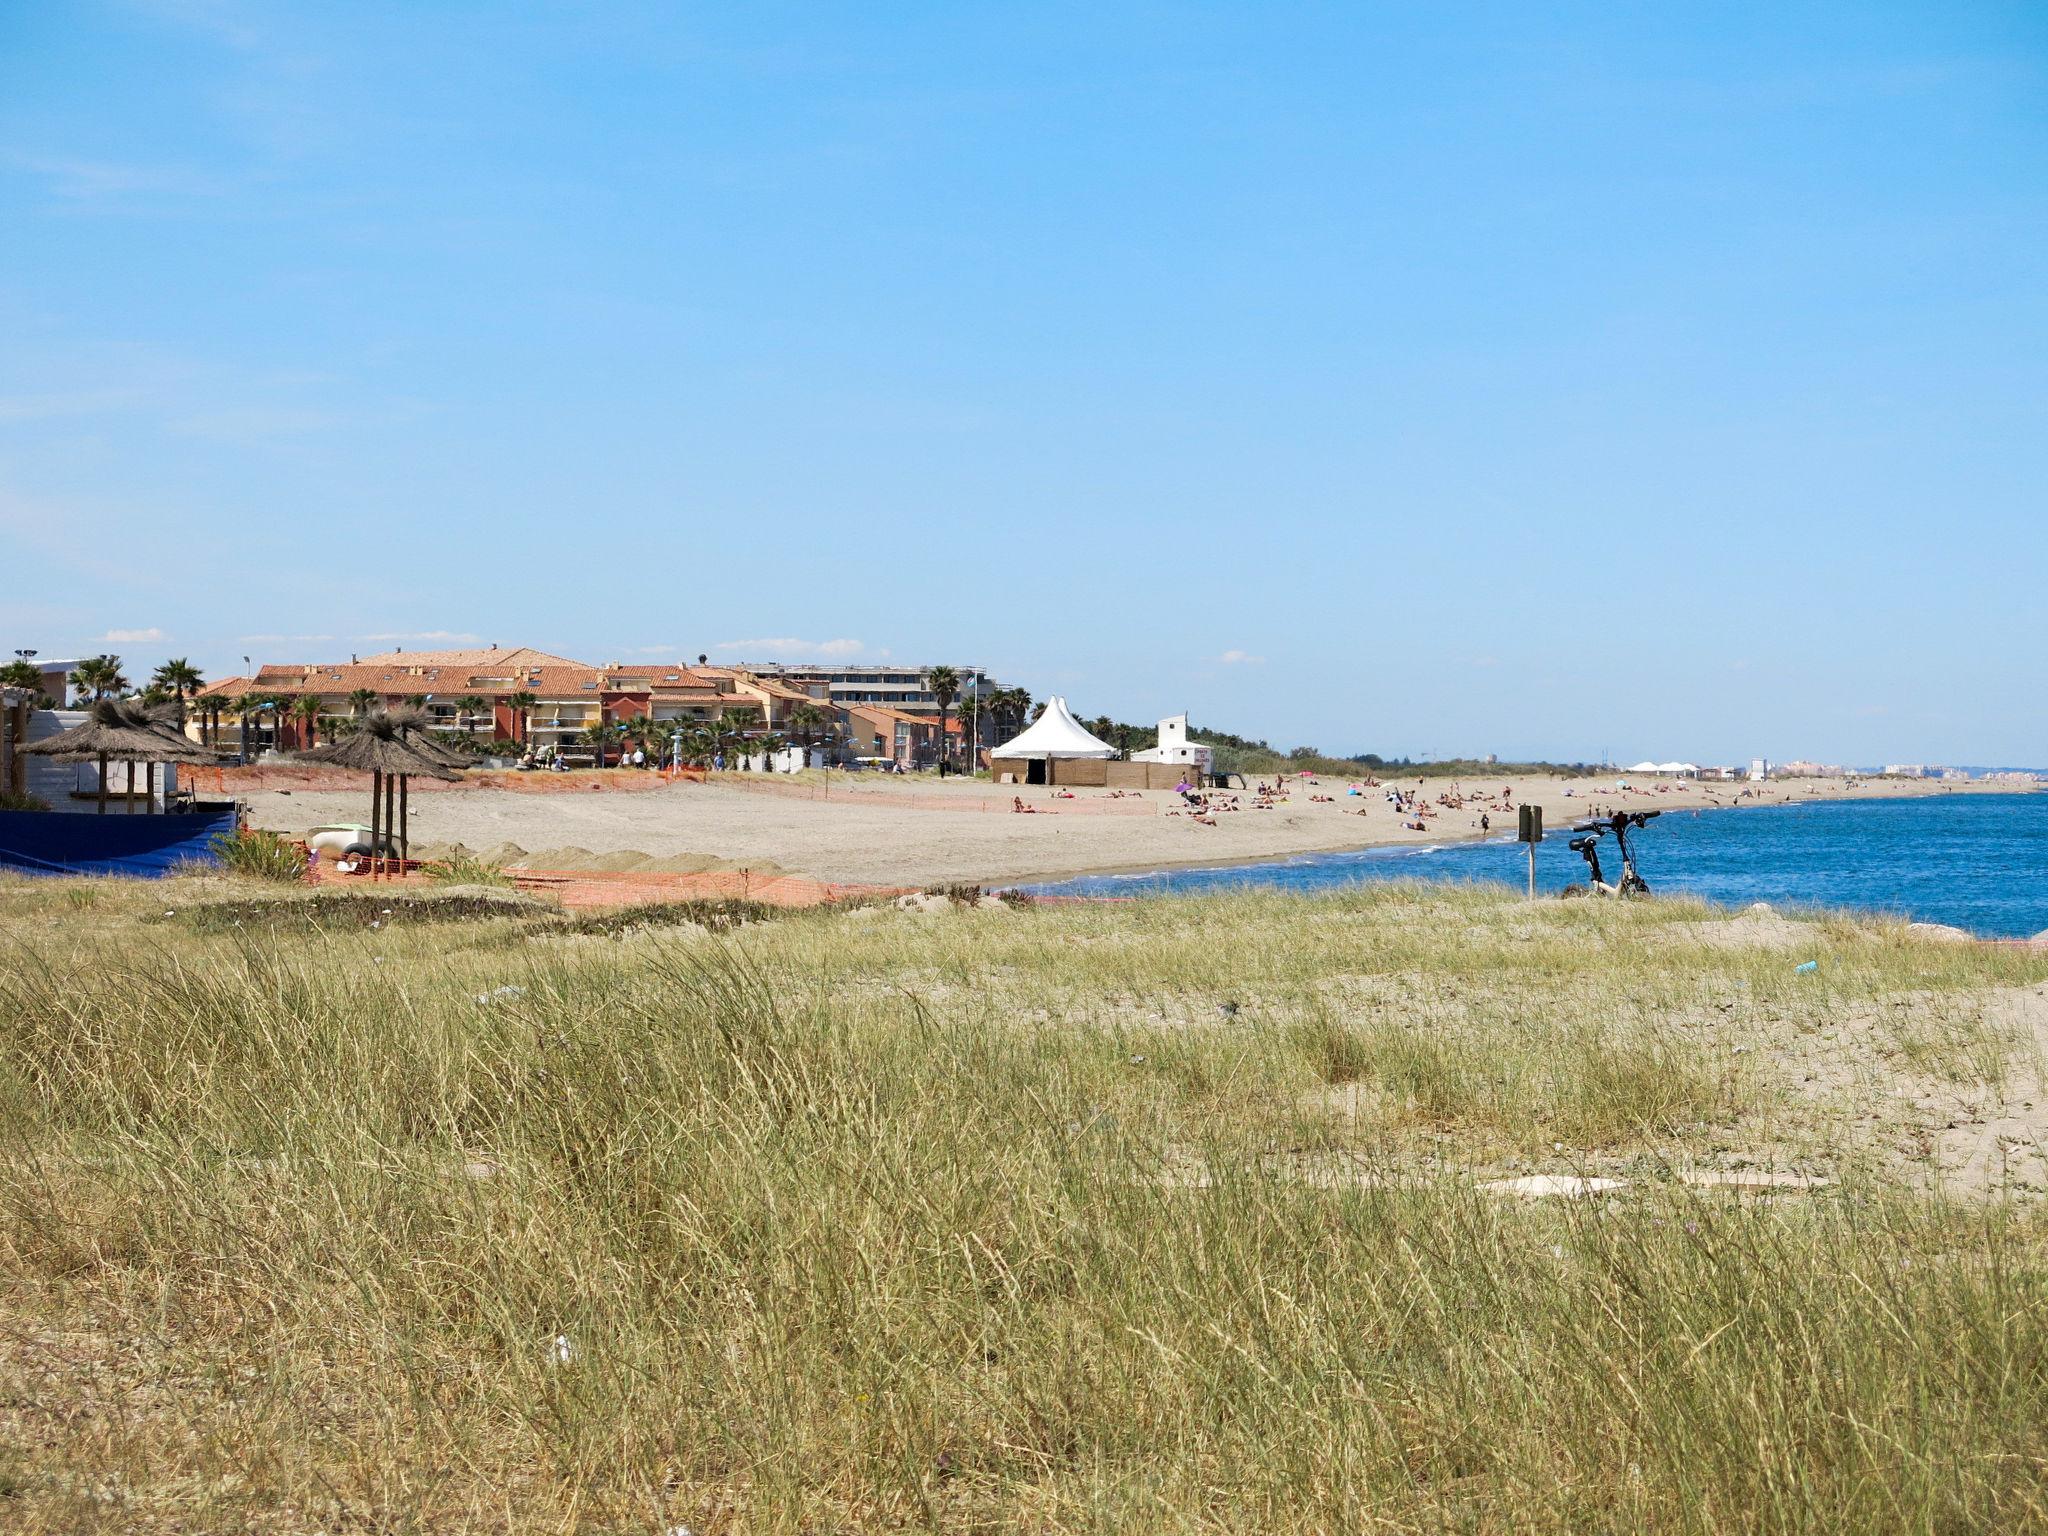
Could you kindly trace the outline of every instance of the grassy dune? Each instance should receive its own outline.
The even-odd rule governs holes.
[[[700,914],[704,925],[578,924],[552,914],[314,902],[211,881],[156,885],[0,883],[0,1523],[7,1530],[1180,1531],[2016,1530],[2048,1525],[2048,1254],[2028,1175],[1961,1190],[1940,1178],[1941,1104],[2023,1103],[2040,1080],[2030,1002],[2048,986],[2048,958],[1831,921],[1754,935],[1695,905],[1522,904],[1493,893],[1431,890],[929,913]],[[1484,1185],[1528,1173],[1602,1174],[1626,1185],[1601,1199],[1519,1201]],[[1686,1174],[1766,1167],[1830,1181],[1774,1194],[1698,1186]]]

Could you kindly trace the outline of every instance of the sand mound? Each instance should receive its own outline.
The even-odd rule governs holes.
[[[633,850],[620,850],[591,856],[582,867],[587,870],[599,872],[622,872],[643,869],[651,862],[649,855]]]
[[[589,849],[570,845],[543,849],[522,855],[518,862],[529,869],[552,871],[580,871],[589,868],[587,861],[594,857]]]
[[[1911,937],[1945,943],[1975,943],[1975,936],[1967,931],[1953,926],[1929,922],[1914,921],[1906,924],[1906,931]]]
[[[649,872],[690,874],[709,872],[726,867],[727,861],[712,855],[689,853],[681,853],[658,858],[650,858],[643,867]]]
[[[1716,948],[1737,949],[1764,949],[1790,947],[1813,943],[1815,935],[1808,925],[1785,918],[1766,903],[1758,902],[1728,919],[1676,924],[1666,932],[1672,942],[1696,943]]]

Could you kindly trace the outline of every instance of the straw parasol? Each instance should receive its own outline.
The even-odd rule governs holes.
[[[107,766],[111,761],[129,764],[129,812],[133,810],[134,764],[148,764],[144,783],[154,812],[154,764],[163,762],[213,766],[222,760],[220,756],[193,743],[147,706],[135,700],[99,699],[90,706],[86,721],[39,742],[22,747],[24,753],[51,756],[63,763],[96,762],[98,770],[98,814],[105,814],[107,803]]]
[[[446,767],[459,770],[474,765],[474,756],[441,742],[430,734],[431,723],[425,711],[416,706],[402,705],[386,711],[404,743]]]
[[[425,750],[421,742],[408,736],[403,723],[393,712],[380,710],[368,716],[357,730],[342,739],[299,754],[299,761],[325,763],[372,774],[372,849],[390,839],[395,825],[401,865],[409,853],[409,809],[406,793],[410,777],[418,775],[452,782],[460,776],[447,764]]]

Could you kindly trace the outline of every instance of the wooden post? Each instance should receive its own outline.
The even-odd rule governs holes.
[[[370,843],[370,870],[374,878],[378,868],[377,864],[379,843],[378,831],[382,800],[382,771],[373,769],[372,817]]]
[[[107,754],[101,753],[97,760],[98,781],[97,814],[102,815],[106,814],[106,779],[108,767]]]
[[[387,773],[385,777],[385,839],[387,846],[395,842],[396,815],[395,808],[397,774]],[[384,865],[387,877],[392,874],[388,854]]]
[[[409,860],[409,806],[408,801],[409,775],[400,775],[399,780],[399,856],[401,877],[405,873]]]

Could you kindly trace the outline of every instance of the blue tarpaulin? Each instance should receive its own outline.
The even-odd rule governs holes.
[[[78,814],[35,812],[0,812],[0,867],[39,873],[160,877],[189,864],[217,865],[220,861],[210,845],[213,837],[236,832],[236,816],[231,812],[199,814]]]

